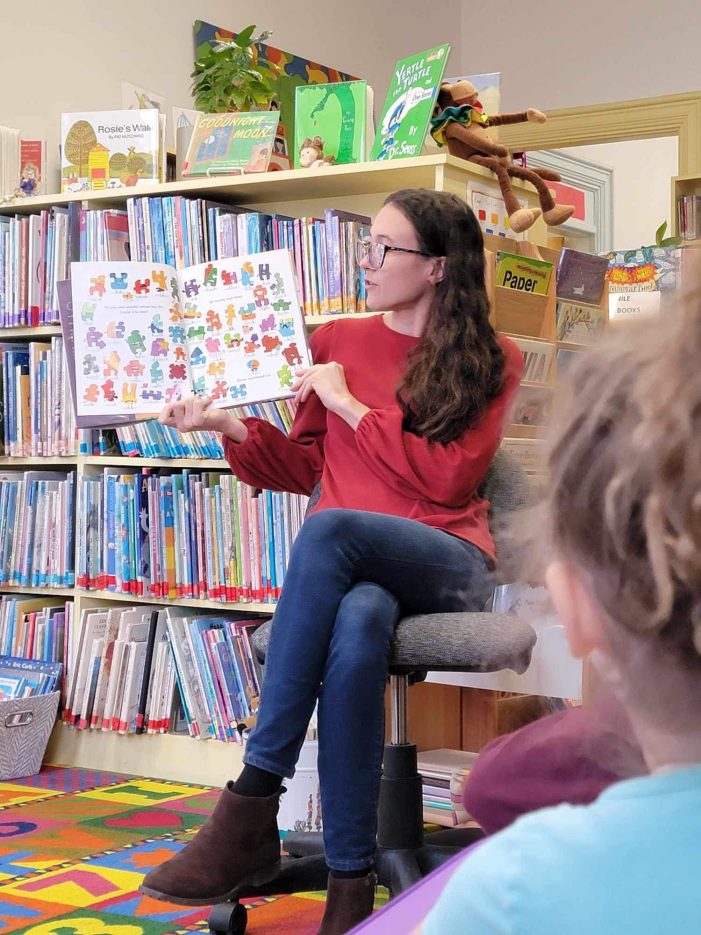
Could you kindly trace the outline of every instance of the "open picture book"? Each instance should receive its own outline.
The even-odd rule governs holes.
[[[58,284],[61,322],[78,427],[117,425],[157,416],[165,404],[194,394],[213,397],[213,405],[222,408],[292,396],[295,369],[309,367],[311,360],[289,250],[276,250],[199,264],[181,269],[154,262],[84,262],[71,264],[71,281]]]

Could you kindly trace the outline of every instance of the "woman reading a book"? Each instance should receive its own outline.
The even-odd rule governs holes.
[[[546,558],[545,579],[575,656],[592,658],[598,673],[625,709],[650,774],[615,782],[588,806],[557,805],[525,816],[481,844],[455,872],[422,929],[424,935],[537,932],[541,935],[690,933],[701,931],[701,904],[689,877],[697,867],[701,832],[701,380],[697,366],[701,347],[701,315],[697,292],[694,305],[637,335],[627,332],[615,342],[583,356],[571,378],[549,446],[545,507],[537,523],[540,540],[530,551]]]
[[[299,406],[289,438],[269,423],[211,407],[209,400],[191,398],[164,408],[160,421],[181,431],[213,429],[223,434],[226,458],[237,477],[254,486],[310,494],[320,484],[320,496],[295,541],[274,620],[257,723],[247,743],[242,774],[225,788],[214,811],[190,845],[145,877],[143,891],[167,900],[204,905],[222,901],[240,884],[269,881],[278,873],[279,845],[276,817],[283,776],[292,777],[311,715],[318,701],[319,764],[326,859],[331,871],[322,935],[347,931],[373,910],[377,798],[384,738],[384,693],[391,640],[398,615],[482,609],[491,592],[494,548],[487,524],[487,503],[479,497],[479,486],[501,439],[506,410],[521,378],[521,351],[507,339],[498,339],[489,321],[482,234],[472,211],[455,195],[425,190],[407,190],[390,195],[374,221],[370,241],[358,243],[358,259],[365,272],[368,309],[390,311],[366,319],[330,321],[311,336],[314,366],[298,372],[294,388]]]

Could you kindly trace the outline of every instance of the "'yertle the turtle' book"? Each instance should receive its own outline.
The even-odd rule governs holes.
[[[420,155],[450,50],[450,44],[445,44],[401,60],[395,64],[392,78],[378,126],[370,158],[376,160],[414,157]]]

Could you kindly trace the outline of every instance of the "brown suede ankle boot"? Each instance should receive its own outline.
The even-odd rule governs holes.
[[[231,781],[223,791],[212,813],[199,830],[192,841],[172,858],[152,870],[146,875],[140,888],[142,892],[156,898],[187,905],[208,905],[225,901],[236,888],[242,885],[261,885],[275,878],[280,871],[280,843],[277,824],[280,792],[268,797],[241,796],[231,790]]]
[[[372,914],[377,876],[373,871],[360,878],[339,878],[329,875],[325,910],[321,926],[316,935],[344,935]]]

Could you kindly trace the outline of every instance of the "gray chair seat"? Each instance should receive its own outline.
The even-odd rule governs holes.
[[[508,668],[522,674],[528,666],[536,637],[535,630],[513,616],[484,612],[460,613],[437,613],[404,617],[399,622],[396,629],[389,663],[390,673],[395,675],[431,671],[493,672]],[[252,643],[259,661],[264,663],[272,625],[269,621],[256,630]]]

